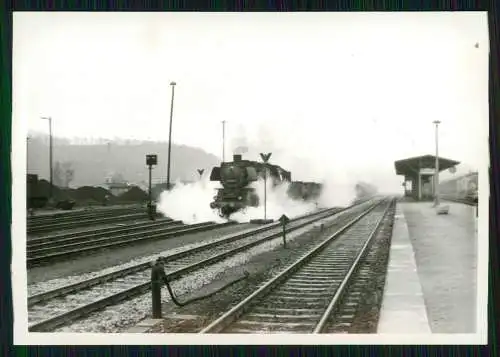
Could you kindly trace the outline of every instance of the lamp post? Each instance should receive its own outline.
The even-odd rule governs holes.
[[[438,120],[432,121],[435,125],[435,150],[436,148],[435,167],[434,187],[435,201],[434,206],[439,206],[439,158],[438,153],[439,155],[438,146],[438,126],[441,122]]]
[[[171,104],[170,119],[169,131],[168,152],[167,175],[167,190],[170,190],[170,177],[171,157],[171,144],[172,124],[173,113],[174,93],[174,89],[176,84],[173,80],[170,84],[170,85],[172,89]]]
[[[222,142],[223,140],[222,145],[222,162],[225,162],[225,125],[226,121],[224,119],[222,122]]]
[[[53,199],[53,149],[52,128],[52,118],[50,117],[41,117],[41,119],[43,119],[48,120],[49,124],[49,175],[50,179],[49,195],[49,199]]]
[[[27,161],[26,161],[27,175],[29,172],[29,144],[31,137],[29,134],[26,139],[26,149]]]

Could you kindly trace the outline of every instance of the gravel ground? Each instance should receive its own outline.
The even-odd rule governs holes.
[[[248,278],[204,300],[182,307],[178,307],[170,301],[163,304],[163,314],[165,318],[163,328],[156,332],[182,333],[189,332],[196,332],[256,290],[262,284],[292,264],[300,257],[326,237],[336,231],[342,225],[334,222],[335,218],[323,221],[325,229],[321,230],[319,222],[311,229],[302,233],[293,239],[287,240],[287,248],[283,248],[281,244],[275,246],[273,250],[267,251],[253,257],[244,265],[235,266],[220,273],[211,283],[204,286],[196,291],[182,296],[180,292],[174,290],[181,302],[210,293],[231,282],[243,276],[245,271],[250,274]]]
[[[414,248],[418,272],[424,295],[430,327],[433,333],[472,333],[476,331],[476,317],[477,239],[475,229],[475,216],[474,207],[461,204],[445,202],[451,207],[448,215],[437,215],[431,203],[401,203],[407,221],[411,241]]]
[[[91,272],[95,272],[107,268],[126,263],[133,259],[137,259],[154,254],[195,243],[206,242],[233,233],[256,226],[251,224],[239,224],[218,229],[214,229],[207,232],[200,232],[167,239],[154,241],[138,245],[126,247],[121,247],[100,251],[87,256],[77,257],[69,261],[57,262],[46,266],[36,267],[29,269],[27,279],[29,284],[44,282],[52,279],[69,278]]]

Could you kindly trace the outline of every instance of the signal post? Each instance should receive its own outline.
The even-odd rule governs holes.
[[[266,163],[267,164],[272,154],[273,153],[266,153],[268,154],[260,153],[260,155],[265,165],[264,174],[264,184],[265,182],[264,191],[264,222],[262,223],[266,223],[268,222],[267,217],[267,167]]]
[[[152,167],[157,164],[157,155],[155,154],[150,154],[146,155],[146,164],[148,165],[149,175],[149,180],[148,201],[148,214],[151,220],[155,220],[156,212],[156,206],[153,207],[152,200]]]

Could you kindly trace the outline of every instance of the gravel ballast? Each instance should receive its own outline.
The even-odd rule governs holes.
[[[178,297],[178,300],[183,301],[205,295],[241,277],[245,271],[249,273],[249,277],[206,299],[180,308],[171,302],[163,304],[164,325],[151,332],[180,333],[197,332],[216,318],[256,290],[262,284],[292,264],[300,257],[316,245],[339,229],[347,221],[329,218],[329,224],[325,221],[316,223],[314,228],[287,242],[287,248],[283,248],[281,244],[274,249],[253,257],[244,265],[236,266],[221,273],[214,281],[195,292]],[[323,222],[323,229],[320,227]]]
[[[318,239],[331,233],[346,223],[346,219],[336,220],[346,213],[322,220],[287,235],[287,248],[282,248],[282,238],[277,238],[272,240],[220,262],[201,269],[172,283],[172,287],[176,295],[180,295],[179,300],[184,301],[194,295],[202,295],[215,289],[239,278],[246,272],[251,273],[249,278],[212,297],[214,299],[242,286],[248,291],[239,291],[242,298],[254,290],[259,281],[259,274],[264,279],[285,267],[308,250],[318,243]],[[56,332],[124,332],[142,319],[151,316],[151,294],[147,293],[141,296],[94,313],[89,316],[66,327],[59,328]],[[169,249],[156,249],[153,255],[142,254],[139,258],[121,265],[110,264],[102,270],[87,268],[85,273],[81,273],[65,278],[46,280],[30,285],[29,295],[112,271],[146,261],[153,261],[159,256],[167,255],[189,248],[185,238],[189,236],[167,239],[166,242],[176,240],[180,242]],[[243,224],[238,226],[226,227],[216,231],[194,234],[190,236],[206,236],[191,243],[191,247],[218,239],[228,234],[249,228],[253,225]],[[172,305],[167,289],[163,287],[162,298],[168,310],[168,305]],[[137,247],[130,247],[134,258],[138,256]],[[211,298],[189,306],[202,305]],[[330,229],[328,222],[336,221]],[[229,304],[216,304],[227,308]],[[233,299],[238,294],[230,294]],[[210,239],[206,238],[207,233],[211,235]],[[116,250],[112,255],[116,256]]]
[[[54,332],[123,332],[123,330],[131,327],[142,319],[146,318],[151,312],[151,294],[147,293],[139,297],[114,306],[109,307],[101,311],[94,313],[87,317],[66,327],[62,327]],[[189,291],[195,291],[215,280],[224,272],[231,271],[233,267],[241,266],[245,264],[254,256],[268,252],[277,247],[281,244],[281,240],[277,238],[259,245],[245,252],[240,253],[219,263],[208,266],[197,272],[173,282],[171,286],[177,294],[184,294]],[[297,237],[303,236],[303,234],[312,228],[308,227],[296,231],[290,234],[290,240],[292,241]],[[162,301],[169,301],[170,297],[166,288],[162,289]],[[147,259],[152,261],[156,256],[152,256]]]

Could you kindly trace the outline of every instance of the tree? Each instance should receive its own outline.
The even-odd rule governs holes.
[[[53,185],[60,187],[69,187],[69,183],[73,180],[74,176],[74,170],[71,162],[56,162],[54,167],[53,176]]]
[[[55,186],[62,187],[64,183],[64,177],[63,170],[61,166],[60,162],[56,162],[53,169],[53,185]]]
[[[65,187],[69,187],[69,183],[74,179],[74,170],[72,167],[72,163],[70,162],[64,162],[62,165],[63,173],[64,175]]]

